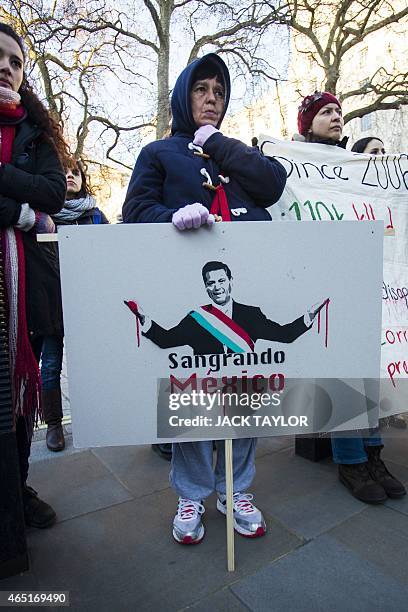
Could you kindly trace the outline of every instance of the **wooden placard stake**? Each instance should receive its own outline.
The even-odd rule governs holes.
[[[228,439],[224,441],[225,445],[225,459],[226,481],[226,502],[227,512],[226,519],[227,541],[227,561],[228,571],[231,572],[235,571],[234,539],[233,510],[233,464],[232,443],[232,439]]]

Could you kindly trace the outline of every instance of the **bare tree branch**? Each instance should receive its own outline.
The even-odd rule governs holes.
[[[323,69],[325,76],[325,89],[339,95],[341,99],[358,104],[358,109],[345,115],[345,123],[356,117],[360,117],[375,110],[381,110],[387,108],[396,108],[407,103],[408,75],[403,73],[391,75],[379,67],[363,87],[351,82],[350,87],[340,92],[337,91],[342,67],[350,59],[349,51],[361,43],[372,34],[386,29],[393,24],[407,23],[408,7],[399,9],[386,0],[324,0],[301,0],[289,2],[291,29],[295,33],[296,45],[299,52],[307,53],[319,67]],[[364,107],[358,97],[367,94],[368,105]],[[367,108],[366,114],[363,108]]]

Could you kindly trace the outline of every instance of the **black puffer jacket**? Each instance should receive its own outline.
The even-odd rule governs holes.
[[[66,187],[65,174],[56,152],[42,137],[41,130],[26,118],[16,129],[11,163],[2,165],[0,172],[0,229],[15,225],[19,219],[22,203],[27,203],[34,209],[50,214],[56,214],[63,206],[65,201]],[[35,230],[22,232],[25,252],[26,274],[26,292],[27,320],[30,338],[47,335],[63,333],[61,298],[56,243],[37,243]]]

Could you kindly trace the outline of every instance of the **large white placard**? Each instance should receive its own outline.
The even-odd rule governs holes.
[[[383,223],[297,224],[252,222],[223,224],[181,233],[170,224],[63,227],[58,230],[69,381],[75,446],[143,444],[157,441],[157,379],[174,377],[181,380],[196,374],[198,378],[213,375],[275,377],[279,375],[311,381],[317,378],[374,379],[378,377],[380,361],[381,293]],[[171,346],[172,342],[179,343],[181,337],[169,336],[166,330],[176,327],[193,313],[209,316],[203,307],[212,303],[203,281],[202,267],[211,260],[228,264],[232,274],[231,297],[235,307],[250,313],[250,321],[268,319],[251,349],[242,349],[240,354],[219,365],[225,350],[203,349],[197,334],[183,346]],[[262,339],[276,323],[289,324],[299,319],[315,303],[326,304],[311,328],[289,343]],[[139,346],[136,328],[136,317],[123,301],[134,301],[162,330],[154,340],[141,334]],[[222,343],[246,341],[239,326]],[[246,362],[248,353],[265,356],[255,365]],[[194,360],[200,351],[206,353],[198,365]],[[287,429],[263,434],[293,433]],[[218,322],[220,326],[216,333],[229,332]],[[362,425],[348,423],[347,428]],[[157,341],[169,346],[160,348]]]
[[[382,293],[381,384],[381,416],[408,411],[408,234],[408,155],[404,153],[377,156],[353,153],[333,146],[296,142],[284,142],[268,136],[260,136],[261,150],[266,154],[276,158],[283,164],[288,174],[287,184],[281,200],[269,209],[274,221],[310,221],[319,220],[341,222],[348,220],[362,221],[383,220],[385,230]],[[358,296],[350,296],[352,304],[358,308]],[[348,246],[343,245],[343,252]]]

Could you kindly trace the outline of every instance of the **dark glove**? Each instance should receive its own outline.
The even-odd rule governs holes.
[[[55,225],[51,217],[46,213],[38,211],[35,211],[35,218],[34,231],[39,234],[46,233],[55,233],[56,229]]]

